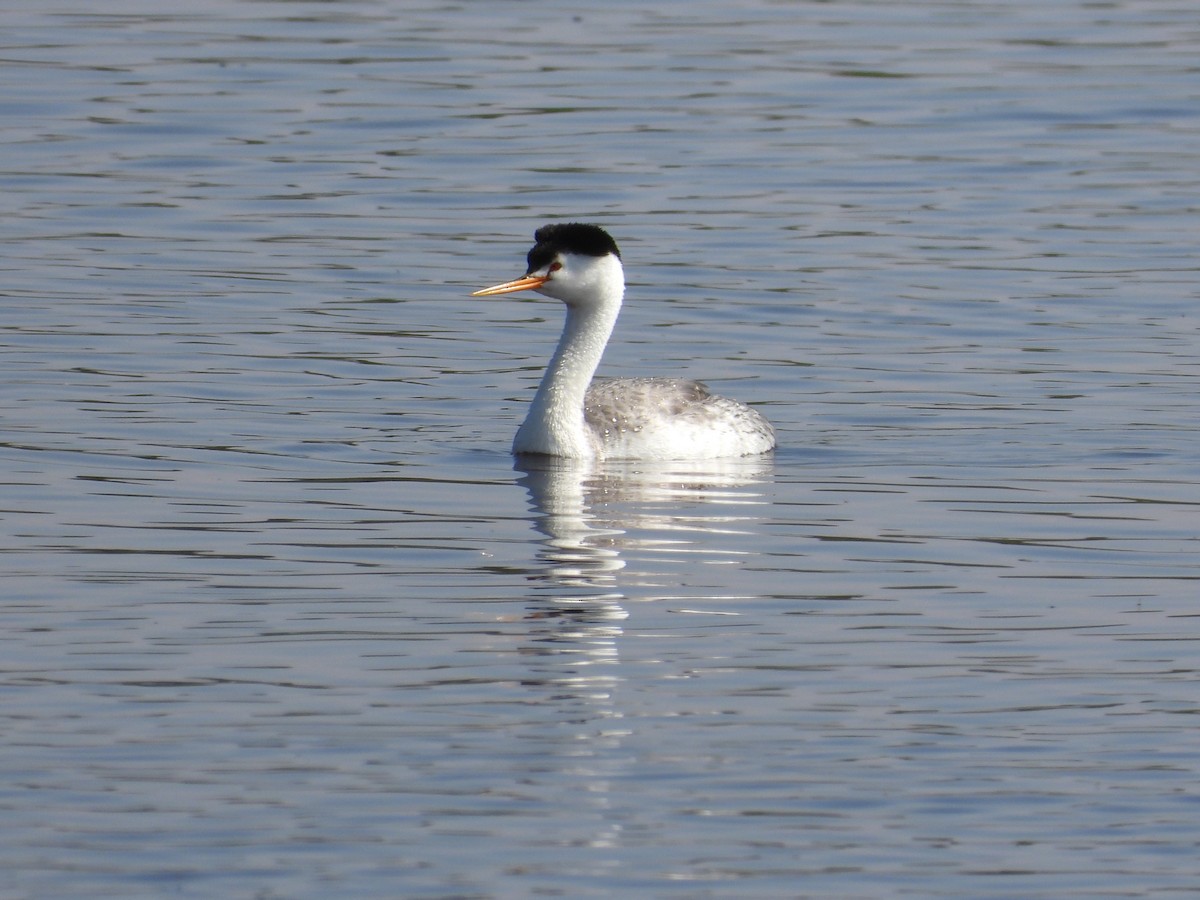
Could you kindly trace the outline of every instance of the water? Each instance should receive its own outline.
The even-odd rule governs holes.
[[[1197,24],[1187,3],[608,3],[205,2],[178,14],[141,1],[25,9],[5,15],[3,77],[3,598],[0,640],[0,856],[3,897],[512,897],[516,896],[961,897],[1173,897],[1198,885],[1198,531]],[[518,275],[534,227],[561,217],[601,221],[621,242],[632,284],[605,374],[689,373],[766,411],[782,438],[774,459],[698,465],[515,468],[507,447],[556,336],[560,313],[549,301],[473,300],[469,290]]]

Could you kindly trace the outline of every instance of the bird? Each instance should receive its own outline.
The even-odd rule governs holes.
[[[712,394],[704,383],[676,377],[640,377],[593,380],[620,311],[625,289],[624,271],[617,243],[605,230],[594,224],[567,222],[547,224],[534,232],[535,245],[528,252],[525,276],[473,292],[472,296],[492,296],[530,290],[565,303],[566,319],[562,334],[512,446],[513,453],[583,460],[682,460],[728,458],[763,454],[775,449],[774,427],[761,413],[741,402]]]

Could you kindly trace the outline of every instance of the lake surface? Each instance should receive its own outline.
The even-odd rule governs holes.
[[[0,674],[0,896],[85,897],[1176,897],[1200,887],[1200,25],[1189,2],[632,3],[197,2],[180,13],[140,0],[36,5],[6,13],[0,55],[3,545]],[[470,290],[520,275],[536,226],[565,218],[603,223],[621,244],[631,285],[604,374],[687,374],[759,407],[778,427],[774,457],[718,463],[515,466],[507,448],[559,331],[562,310],[544,298],[470,298]]]

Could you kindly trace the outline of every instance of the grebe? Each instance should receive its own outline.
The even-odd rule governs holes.
[[[546,225],[535,232],[535,246],[528,252],[526,276],[474,292],[473,296],[499,295],[530,289],[566,304],[566,320],[563,332],[524,421],[516,434],[512,452],[580,459],[695,459],[745,456],[766,453],[776,446],[773,427],[760,413],[742,403],[712,394],[703,383],[684,379],[642,377],[592,381],[617,318],[624,293],[624,276],[618,248],[611,236],[597,225],[573,223]]]

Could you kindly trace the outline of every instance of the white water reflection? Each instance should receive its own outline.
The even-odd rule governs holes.
[[[640,700],[628,705],[640,692],[639,675],[649,662],[642,647],[628,665],[622,660],[623,644],[628,638],[645,644],[646,626],[640,624],[635,635],[625,634],[630,605],[673,598],[672,578],[647,577],[646,558],[665,554],[675,578],[688,567],[689,554],[706,562],[730,561],[748,552],[736,545],[753,530],[765,510],[765,493],[754,488],[772,475],[773,459],[767,458],[689,462],[578,461],[528,457],[518,460],[519,482],[528,492],[532,521],[541,538],[530,578],[534,589],[526,619],[529,629],[526,653],[529,686],[557,708],[571,735],[565,743],[551,743],[543,766],[569,782],[576,812],[572,845],[592,852],[586,861],[566,864],[579,877],[620,877],[621,858],[639,854],[637,833],[627,815],[629,785],[641,779],[644,705]],[[530,751],[545,757],[548,747],[541,738]],[[635,554],[639,565],[630,568],[626,556]],[[722,536],[738,536],[738,541],[723,543]],[[674,613],[686,614],[692,611],[675,606]],[[592,831],[578,830],[588,821]]]
[[[672,580],[697,557],[707,564],[734,560],[750,551],[722,543],[722,535],[746,537],[761,516],[766,498],[752,486],[770,476],[774,460],[769,456],[750,459],[658,462],[561,460],[529,457],[518,460],[519,482],[528,492],[535,527],[542,536],[532,579],[537,600],[529,618],[553,621],[555,652],[574,654],[576,666],[619,665],[622,622],[629,617],[627,589],[637,591],[637,602],[674,599]],[[566,682],[593,687],[621,677],[618,670],[580,671],[561,678]],[[671,561],[666,577],[654,578],[644,561],[657,555]],[[625,557],[630,551],[639,554],[640,568],[629,571]]]
[[[741,459],[690,461],[584,461],[533,459],[519,460],[520,482],[528,491],[538,530],[547,538],[540,556],[547,564],[547,577],[559,586],[616,586],[618,573],[626,566],[621,553],[631,549],[685,555],[692,549],[692,535],[703,533],[705,554],[734,555],[747,551],[721,546],[720,534],[747,535],[758,518],[749,509],[766,503],[765,495],[750,488],[772,474],[772,456]]]

